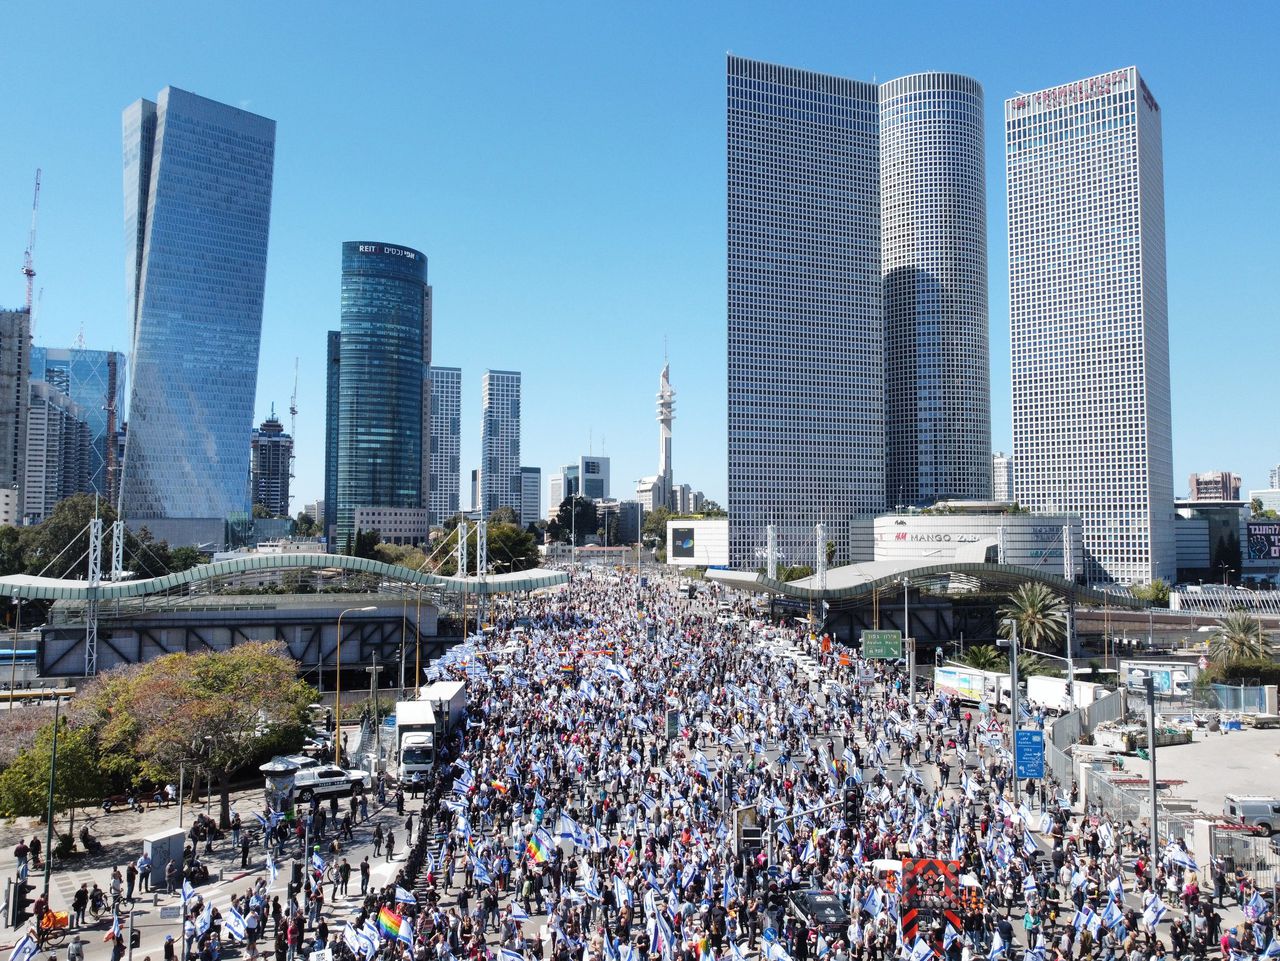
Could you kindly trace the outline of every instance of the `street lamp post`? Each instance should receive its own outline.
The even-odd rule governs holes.
[[[14,693],[16,685],[16,660],[20,630],[21,612],[21,606],[25,599],[19,598],[15,592],[12,597],[12,603],[15,607],[15,617],[13,637],[11,668],[11,675],[9,691],[9,709],[11,718],[14,707]]]
[[[377,655],[376,650],[373,654],[372,665],[364,669],[370,676],[370,691],[373,708],[373,720],[375,735],[375,769],[381,764],[381,741],[380,734],[381,726],[378,708],[378,676],[383,669],[377,662]],[[370,773],[377,774],[376,770]]]
[[[376,611],[376,606],[369,605],[364,607],[345,609],[338,614],[337,625],[336,664],[335,681],[335,699],[334,766],[341,767],[342,738],[341,727],[341,651],[343,638],[342,631],[342,619],[348,613]]]
[[[904,592],[904,614],[903,633],[904,653],[906,653],[908,676],[909,710],[914,710],[915,664],[915,646],[910,637],[909,614],[909,591],[910,583],[909,578],[903,576],[902,581]]]

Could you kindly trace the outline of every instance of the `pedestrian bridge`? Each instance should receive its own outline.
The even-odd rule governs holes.
[[[0,591],[16,598],[29,599],[79,601],[113,601],[167,593],[221,579],[258,573],[300,569],[337,569],[376,577],[446,594],[473,595],[492,595],[525,592],[565,584],[568,580],[567,572],[539,568],[517,572],[506,572],[483,576],[441,576],[365,558],[323,553],[260,553],[195,566],[184,571],[153,578],[106,580],[95,586],[84,580],[72,580],[21,574],[0,577]]]

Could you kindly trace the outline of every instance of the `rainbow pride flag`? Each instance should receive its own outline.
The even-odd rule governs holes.
[[[549,860],[551,851],[551,843],[544,835],[543,831],[536,831],[526,847],[526,856],[536,863],[544,863]]]
[[[378,925],[381,932],[387,937],[393,939],[397,937],[400,931],[402,918],[385,906],[379,911],[378,918]]]

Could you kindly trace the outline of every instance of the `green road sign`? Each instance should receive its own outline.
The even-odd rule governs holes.
[[[903,646],[901,632],[896,630],[867,630],[862,632],[862,657],[869,659],[898,659],[902,657]]]

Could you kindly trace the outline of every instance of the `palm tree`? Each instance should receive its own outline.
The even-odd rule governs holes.
[[[1271,643],[1264,633],[1260,622],[1257,618],[1241,613],[1229,613],[1220,620],[1209,640],[1209,648],[1212,659],[1222,663],[1247,659],[1266,658],[1271,655]]]
[[[1006,657],[991,645],[977,645],[969,648],[960,660],[963,664],[979,670],[994,671],[999,671],[1007,667]]]
[[[1049,659],[1033,653],[1025,653],[1020,650],[1018,658],[1018,669],[1020,677],[1024,679],[1033,675],[1060,677],[1063,672],[1056,664],[1052,663]]]
[[[1061,648],[1064,641],[1066,619],[1063,601],[1044,584],[1028,582],[1019,586],[1009,597],[1009,604],[997,611],[1000,619],[999,632],[1002,637],[1010,637],[1011,622],[1016,623],[1019,645],[1028,648]]]

